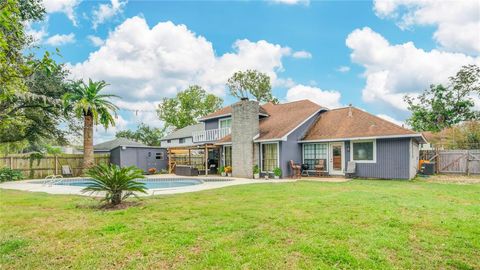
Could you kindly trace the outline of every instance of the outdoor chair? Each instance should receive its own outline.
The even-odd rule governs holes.
[[[356,162],[352,161],[349,161],[347,164],[346,176],[350,178],[354,177],[356,173]]]
[[[71,169],[69,165],[63,165],[61,166],[62,170],[62,176],[69,176],[73,177],[73,174]]]
[[[301,176],[301,166],[299,164],[295,164],[293,160],[290,160],[289,165],[290,163],[290,168],[292,173],[291,176],[293,178],[300,178]]]
[[[322,158],[316,166],[315,164],[315,175],[319,177],[324,175],[325,169],[325,160],[323,159]]]

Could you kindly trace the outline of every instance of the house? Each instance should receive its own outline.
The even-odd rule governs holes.
[[[330,175],[344,175],[349,161],[356,162],[356,176],[365,178],[410,179],[415,176],[418,162],[419,144],[427,142],[422,135],[394,124],[383,119],[351,106],[332,110],[321,106],[308,100],[279,104],[268,103],[261,105],[257,102],[244,99],[230,106],[225,107],[200,119],[205,128],[191,133],[192,142],[190,146],[169,148],[169,151],[182,149],[184,154],[179,164],[187,164],[196,165],[189,161],[195,156],[197,166],[201,161],[204,174],[212,173],[210,167],[225,166],[233,166],[233,176],[251,178],[253,174],[253,166],[258,165],[263,175],[272,172],[275,167],[280,167],[284,178],[290,175],[289,161],[304,164],[313,172],[315,165],[324,160],[326,166],[325,172]],[[199,157],[191,152],[196,150],[203,150]],[[170,161],[174,165],[178,157],[172,155]]]
[[[167,159],[167,152],[166,148],[155,146],[148,146],[144,144],[124,138],[116,138],[116,139],[95,145],[94,148],[94,153],[99,154],[110,154],[110,163],[115,164],[121,167],[131,166],[135,166],[141,169],[146,173],[151,168],[155,168],[157,171],[166,170],[168,162]]]
[[[193,133],[200,131],[205,131],[204,123],[199,123],[175,130],[166,136],[162,138],[161,142],[161,146],[167,148],[181,147],[190,146],[194,146],[193,139]]]

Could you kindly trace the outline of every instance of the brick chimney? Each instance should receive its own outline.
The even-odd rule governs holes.
[[[259,132],[259,103],[256,101],[251,101],[247,99],[242,99],[241,101],[232,105],[232,163],[233,171],[232,173],[234,177],[251,178],[253,177],[254,151],[253,139]]]

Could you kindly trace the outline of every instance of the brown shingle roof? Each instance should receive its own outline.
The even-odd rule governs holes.
[[[259,126],[260,132],[259,137],[255,140],[271,140],[280,139],[306,120],[316,112],[320,110],[322,107],[315,103],[308,100],[302,100],[288,103],[280,104],[267,103],[262,106],[265,111],[269,116],[260,120]],[[229,135],[218,141],[218,143],[226,143],[231,142],[231,136]]]
[[[416,133],[408,129],[399,126],[374,115],[353,107],[347,107],[328,111],[321,114],[317,120],[308,131],[303,140],[323,140],[347,138],[375,137],[401,135],[415,135]]]
[[[200,117],[200,121],[208,119],[210,119],[222,116],[231,114],[232,112],[232,105],[228,106],[227,106],[220,109],[201,118]],[[263,114],[268,115],[268,114],[263,107],[264,106],[260,106],[259,111],[260,114]]]

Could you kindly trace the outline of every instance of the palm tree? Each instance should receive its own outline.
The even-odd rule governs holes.
[[[100,94],[100,91],[104,89],[108,84],[103,81],[93,82],[90,78],[88,84],[86,84],[82,81],[76,82],[72,84],[72,91],[64,95],[63,99],[65,112],[74,112],[78,118],[83,118],[84,122],[84,161],[83,168],[91,168],[94,164],[93,139],[93,125],[101,124],[107,129],[110,125],[114,127],[115,123],[112,113],[116,114],[118,107],[108,100],[111,98],[119,96],[106,94]]]
[[[136,181],[134,180],[137,179],[145,178],[142,170],[134,166],[126,167],[122,168],[114,164],[107,165],[101,164],[90,169],[86,174],[93,179],[91,183],[81,191],[84,192],[105,192],[106,194],[105,200],[113,205],[118,205],[125,199],[130,196],[136,196],[133,192],[139,192],[146,193],[146,188],[144,183]]]

